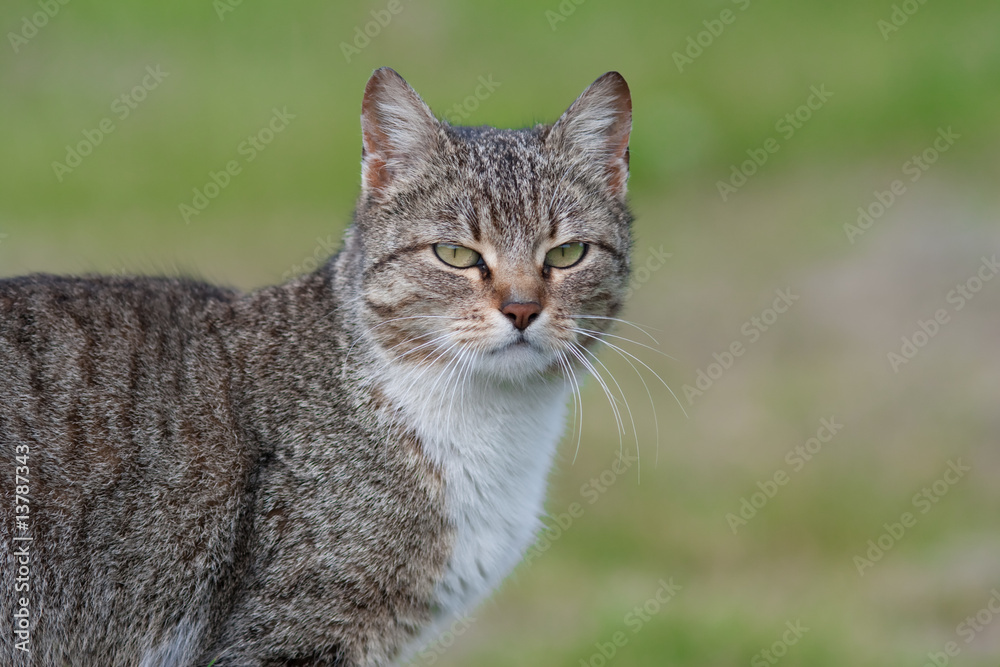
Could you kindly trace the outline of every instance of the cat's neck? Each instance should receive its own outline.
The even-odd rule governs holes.
[[[516,382],[460,373],[454,368],[417,369],[412,366],[398,366],[382,371],[379,385],[395,406],[395,416],[414,430],[432,461],[440,466],[474,448],[489,450],[489,455],[511,463],[532,464],[542,454],[530,441],[548,435],[557,437],[560,432],[569,385],[562,376],[540,376]],[[550,424],[549,420],[558,415],[558,424]]]
[[[389,370],[382,380],[382,389],[394,404],[403,422],[416,433],[425,454],[443,471],[449,515],[456,529],[454,551],[444,578],[436,590],[438,604],[446,617],[469,609],[493,589],[519,561],[535,535],[544,500],[547,477],[564,422],[569,386],[560,378],[537,377],[522,383],[499,382],[478,376],[455,378],[446,371],[423,372],[400,367]]]

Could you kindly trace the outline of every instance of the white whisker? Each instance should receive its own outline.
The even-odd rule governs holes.
[[[592,319],[607,320],[621,323],[635,328],[639,330],[651,339],[656,345],[660,345],[658,341],[646,330],[649,329],[657,330],[650,327],[645,327],[630,321],[619,318],[603,316],[577,314],[579,315],[568,315],[567,317],[574,319]]]
[[[575,464],[579,451],[582,438],[583,424],[582,397],[578,383],[569,361],[564,351],[560,350],[557,355],[560,365],[564,372],[573,389],[574,413],[573,425],[577,435],[577,441],[572,464]]]
[[[463,384],[466,371],[470,368],[473,358],[471,350],[467,348],[459,352],[459,361],[455,368],[457,372],[453,372],[451,377],[449,377],[449,383],[454,376],[455,380],[448,403],[448,411],[445,420],[445,424],[450,424],[452,413],[455,403],[455,394]],[[460,418],[463,416],[461,408],[458,412]],[[444,388],[446,392],[449,384],[446,383]],[[460,397],[464,396],[464,392],[459,394]]]
[[[581,345],[580,347],[588,354],[606,371],[621,395],[628,415],[629,416],[635,439],[637,454],[637,471],[641,471],[641,459],[639,449],[639,444],[638,433],[632,412],[626,396],[622,388],[611,371],[607,367],[595,354]],[[620,461],[623,460],[623,446],[620,450]]]
[[[460,320],[464,318],[451,316],[429,315],[418,315],[416,316],[409,316],[394,318],[382,322],[366,331],[366,335],[370,335],[372,332],[381,327],[391,323],[405,320],[418,319],[439,319]],[[360,342],[366,338],[363,336],[354,341],[345,355],[344,361],[342,365],[342,373],[346,372],[346,366],[350,356],[355,346]]]
[[[621,354],[630,357],[641,364],[655,376],[664,386],[675,400],[687,419],[689,416],[673,390],[667,384],[651,367],[636,356],[628,352],[622,348],[609,342],[598,339],[604,344],[617,351]],[[594,338],[598,337],[588,334],[584,334]]]
[[[402,394],[409,394],[419,381],[422,381],[424,377],[430,372],[435,369],[435,364],[455,347],[453,343],[443,347],[437,347],[438,354],[432,359],[425,364],[406,371],[409,376],[409,380]],[[401,405],[397,407],[391,414],[392,418],[398,415],[402,409]]]
[[[436,395],[435,392],[442,379],[446,377],[450,377],[449,371],[453,366],[457,368],[457,363],[462,355],[453,355],[427,392],[431,396]],[[453,342],[448,348],[449,352],[459,346]],[[447,386],[447,381],[444,385]]]
[[[398,361],[413,353],[447,338],[451,337],[451,332],[447,332],[444,334],[436,337],[400,354],[393,357],[392,361]],[[388,352],[403,344],[419,339],[422,336],[415,336],[400,343],[385,351]]]
[[[582,365],[595,377],[608,399],[614,415],[620,442],[620,451],[623,451],[623,444],[624,424],[614,396],[603,378],[597,370],[578,350],[581,346],[574,342],[570,342],[570,347],[567,348]]]
[[[598,339],[617,353],[629,364],[640,380],[646,392],[650,402],[654,422],[655,436],[655,446],[654,467],[658,467],[658,457],[660,438],[656,408],[651,392],[641,373],[634,363],[626,355],[623,349],[613,344]],[[584,335],[590,335],[584,330],[577,330]]]
[[[586,332],[592,334],[596,334],[599,336],[605,336],[625,341],[642,347],[674,361],[678,361],[676,358],[653,347],[626,337],[601,331],[581,328],[577,327],[571,327],[570,330],[577,332]],[[603,340],[602,338],[598,340]]]

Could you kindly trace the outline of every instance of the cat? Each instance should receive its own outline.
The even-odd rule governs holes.
[[[629,277],[632,217],[626,199],[632,98],[623,76],[611,71],[590,85],[554,124],[518,130],[452,126],[440,120],[394,69],[381,68],[367,82],[362,105],[362,176],[358,205],[339,252],[313,273],[247,294],[181,278],[29,276],[0,280],[0,532],[7,548],[1,567],[4,665],[264,666],[269,665],[396,665],[487,596],[519,562],[540,526],[546,483],[571,397],[623,303]]]

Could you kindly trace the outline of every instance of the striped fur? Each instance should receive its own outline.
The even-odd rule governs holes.
[[[618,74],[604,75],[554,125],[522,130],[452,127],[438,120],[396,72],[382,68],[369,81],[362,108],[363,154],[361,199],[341,251],[314,273],[248,295],[183,279],[31,276],[0,281],[0,528],[4,543],[30,535],[30,654],[15,649],[13,632],[0,633],[0,663],[18,665],[142,664],[147,665],[390,665],[413,652],[439,627],[483,598],[516,564],[534,532],[573,374],[582,370],[570,346],[591,346],[572,327],[605,330],[603,324],[619,310],[629,271],[630,217],[624,198],[630,106],[627,86]],[[31,527],[25,533],[14,526],[15,455],[27,451]],[[453,269],[435,257],[432,245],[455,242],[481,252],[486,269]],[[19,560],[9,548],[2,558],[0,615],[14,618]],[[569,240],[590,246],[581,264],[565,270],[543,268],[546,251]],[[499,309],[510,300],[541,303],[539,319],[521,333]]]

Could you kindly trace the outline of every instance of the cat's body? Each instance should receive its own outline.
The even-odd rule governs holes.
[[[624,204],[627,87],[617,74],[600,79],[555,126],[519,131],[476,130],[439,125],[396,73],[379,69],[365,94],[365,190],[343,250],[313,274],[246,295],[194,282],[169,279],[25,277],[0,282],[0,498],[0,535],[10,548],[3,561],[0,612],[8,620],[28,608],[27,652],[15,647],[17,622],[0,636],[4,664],[47,665],[229,665],[388,665],[490,592],[517,563],[534,534],[569,392],[594,339],[575,339],[570,314],[597,333],[617,310],[627,281],[628,214]],[[15,524],[15,485],[26,487],[26,526]],[[460,267],[454,259],[475,245],[478,264]],[[550,255],[580,250],[573,265]],[[15,480],[15,457],[24,453],[23,479]],[[585,162],[588,135],[599,146]]]

